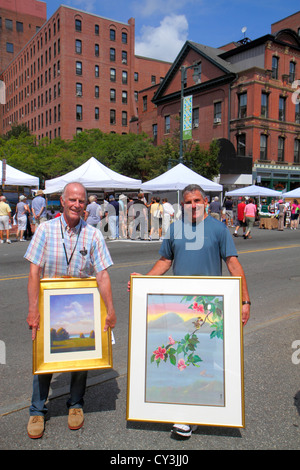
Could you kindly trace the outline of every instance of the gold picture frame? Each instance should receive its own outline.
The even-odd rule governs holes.
[[[241,277],[157,276],[131,275],[128,357],[127,413],[127,421],[141,421],[232,427],[245,428],[242,307]]]
[[[40,284],[39,301],[40,323],[35,340],[33,342],[33,374],[39,374],[113,368],[111,330],[103,331],[105,320],[107,314],[105,305],[98,289],[96,278],[61,278],[41,279]]]

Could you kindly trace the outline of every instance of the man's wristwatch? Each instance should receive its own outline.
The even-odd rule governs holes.
[[[242,301],[243,306],[244,305],[247,304],[251,305],[251,301]]]

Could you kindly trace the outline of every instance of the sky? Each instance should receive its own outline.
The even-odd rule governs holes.
[[[61,4],[88,12],[107,18],[127,23],[130,17],[135,18],[135,54],[162,60],[173,62],[186,40],[193,41],[213,47],[219,47],[233,41],[237,41],[245,37],[252,40],[270,33],[272,24],[300,10],[300,0],[242,0],[106,0],[50,0],[46,3],[48,20]],[[246,32],[241,31],[246,27]]]

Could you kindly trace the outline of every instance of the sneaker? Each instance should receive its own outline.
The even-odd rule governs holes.
[[[82,426],[84,422],[84,417],[82,408],[70,408],[69,412],[68,421],[68,425],[69,429],[74,430],[80,429]]]
[[[37,439],[42,437],[44,432],[44,418],[45,417],[37,415],[39,416],[30,416],[30,417],[27,428],[28,436],[32,439]]]
[[[5,241],[9,244],[11,244],[11,240],[9,239],[8,239]]]
[[[172,433],[185,437],[190,437],[192,434],[197,428],[196,424],[192,426],[183,424],[174,424],[172,429]]]

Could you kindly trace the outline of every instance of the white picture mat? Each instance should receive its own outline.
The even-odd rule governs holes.
[[[101,325],[101,309],[100,294],[97,288],[81,288],[71,289],[45,289],[44,292],[44,362],[47,363],[64,361],[72,361],[88,359],[102,359],[102,348]],[[81,294],[93,294],[94,314],[95,347],[95,351],[85,351],[57,353],[51,353],[50,344],[50,300],[51,296],[68,295],[72,295],[72,294],[76,295]]]
[[[131,297],[130,342],[128,362],[129,366],[129,376],[127,414],[128,420],[167,422],[179,422],[193,424],[202,424],[226,426],[243,427],[244,417],[243,408],[243,377],[241,323],[241,279],[232,277],[209,278],[143,277],[131,277]],[[149,293],[154,294],[214,295],[224,295],[224,346],[225,382],[225,406],[219,407],[214,406],[149,403],[145,403],[145,380],[147,313],[147,297]]]

